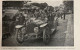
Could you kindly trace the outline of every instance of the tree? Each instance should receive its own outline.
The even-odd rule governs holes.
[[[47,6],[49,5],[46,3],[32,3],[32,5],[39,7],[42,9],[43,9]]]
[[[65,10],[71,10],[73,13],[73,0],[69,1],[63,1],[63,5],[64,3],[65,7],[63,7],[67,9]]]

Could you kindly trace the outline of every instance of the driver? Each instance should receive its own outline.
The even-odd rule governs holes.
[[[25,20],[25,15],[24,17],[22,13],[20,13],[19,16],[19,24],[22,25],[24,24]]]

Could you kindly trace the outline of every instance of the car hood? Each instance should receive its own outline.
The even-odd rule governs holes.
[[[35,26],[36,27],[40,27],[40,25],[44,25],[42,24],[46,23],[41,20],[37,19],[33,18],[35,19],[31,19],[31,22],[27,24],[27,31],[26,29],[27,33],[33,33],[34,31]]]

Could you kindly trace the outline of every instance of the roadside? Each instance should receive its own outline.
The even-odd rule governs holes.
[[[70,15],[67,15],[68,20],[67,27],[66,35],[65,40],[65,44],[63,45],[68,46],[74,46],[74,27],[73,18],[73,14],[68,14]]]

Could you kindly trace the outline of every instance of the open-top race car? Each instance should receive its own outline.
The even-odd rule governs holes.
[[[44,43],[48,43],[51,37],[51,35],[57,28],[57,22],[58,22],[56,17],[55,16],[53,20],[55,21],[51,21],[54,23],[50,24],[50,22],[46,21],[46,22],[43,20],[38,19],[34,18],[30,18],[28,21],[26,21],[24,25],[17,25],[15,26],[16,30],[16,34],[17,40],[19,43],[23,43],[26,37],[27,40],[31,38],[32,39],[42,38]],[[52,25],[52,26],[51,27],[51,25]]]
[[[28,39],[37,39],[37,38],[42,38],[44,43],[48,43],[50,39],[51,36],[51,33],[53,33],[57,29],[57,22],[59,21],[58,20],[55,16],[53,16],[53,13],[52,16],[51,16],[51,11],[50,14],[49,14],[50,16],[48,16],[49,15],[43,12],[43,10],[42,11],[43,13],[40,14],[40,15],[42,15],[42,16],[38,16],[39,15],[39,13],[38,14],[39,10],[42,10],[37,7],[36,8],[31,8],[30,6],[29,9],[28,8],[23,8],[23,9],[21,9],[23,12],[27,12],[28,14],[27,15],[25,15],[26,17],[25,18],[27,18],[26,21],[24,22],[24,24],[21,25],[17,25],[15,27],[16,28],[16,39],[17,39],[18,43],[23,43],[25,39],[25,37],[28,40]],[[35,15],[33,17],[32,16],[28,16],[29,15],[29,13],[31,13]],[[46,14],[46,17],[43,16]],[[36,8],[38,8],[37,10]],[[30,11],[32,11],[30,12]],[[35,13],[35,12],[37,12]],[[28,17],[30,17],[28,18]],[[48,17],[50,17],[48,18]],[[51,18],[51,17],[53,17]],[[33,7],[33,6],[32,6]],[[24,13],[23,13],[24,14]],[[25,13],[26,14],[26,13]],[[43,13],[44,13],[44,14]],[[30,14],[31,15],[31,14]],[[28,16],[28,17],[27,16]],[[50,20],[51,19],[51,20]]]

